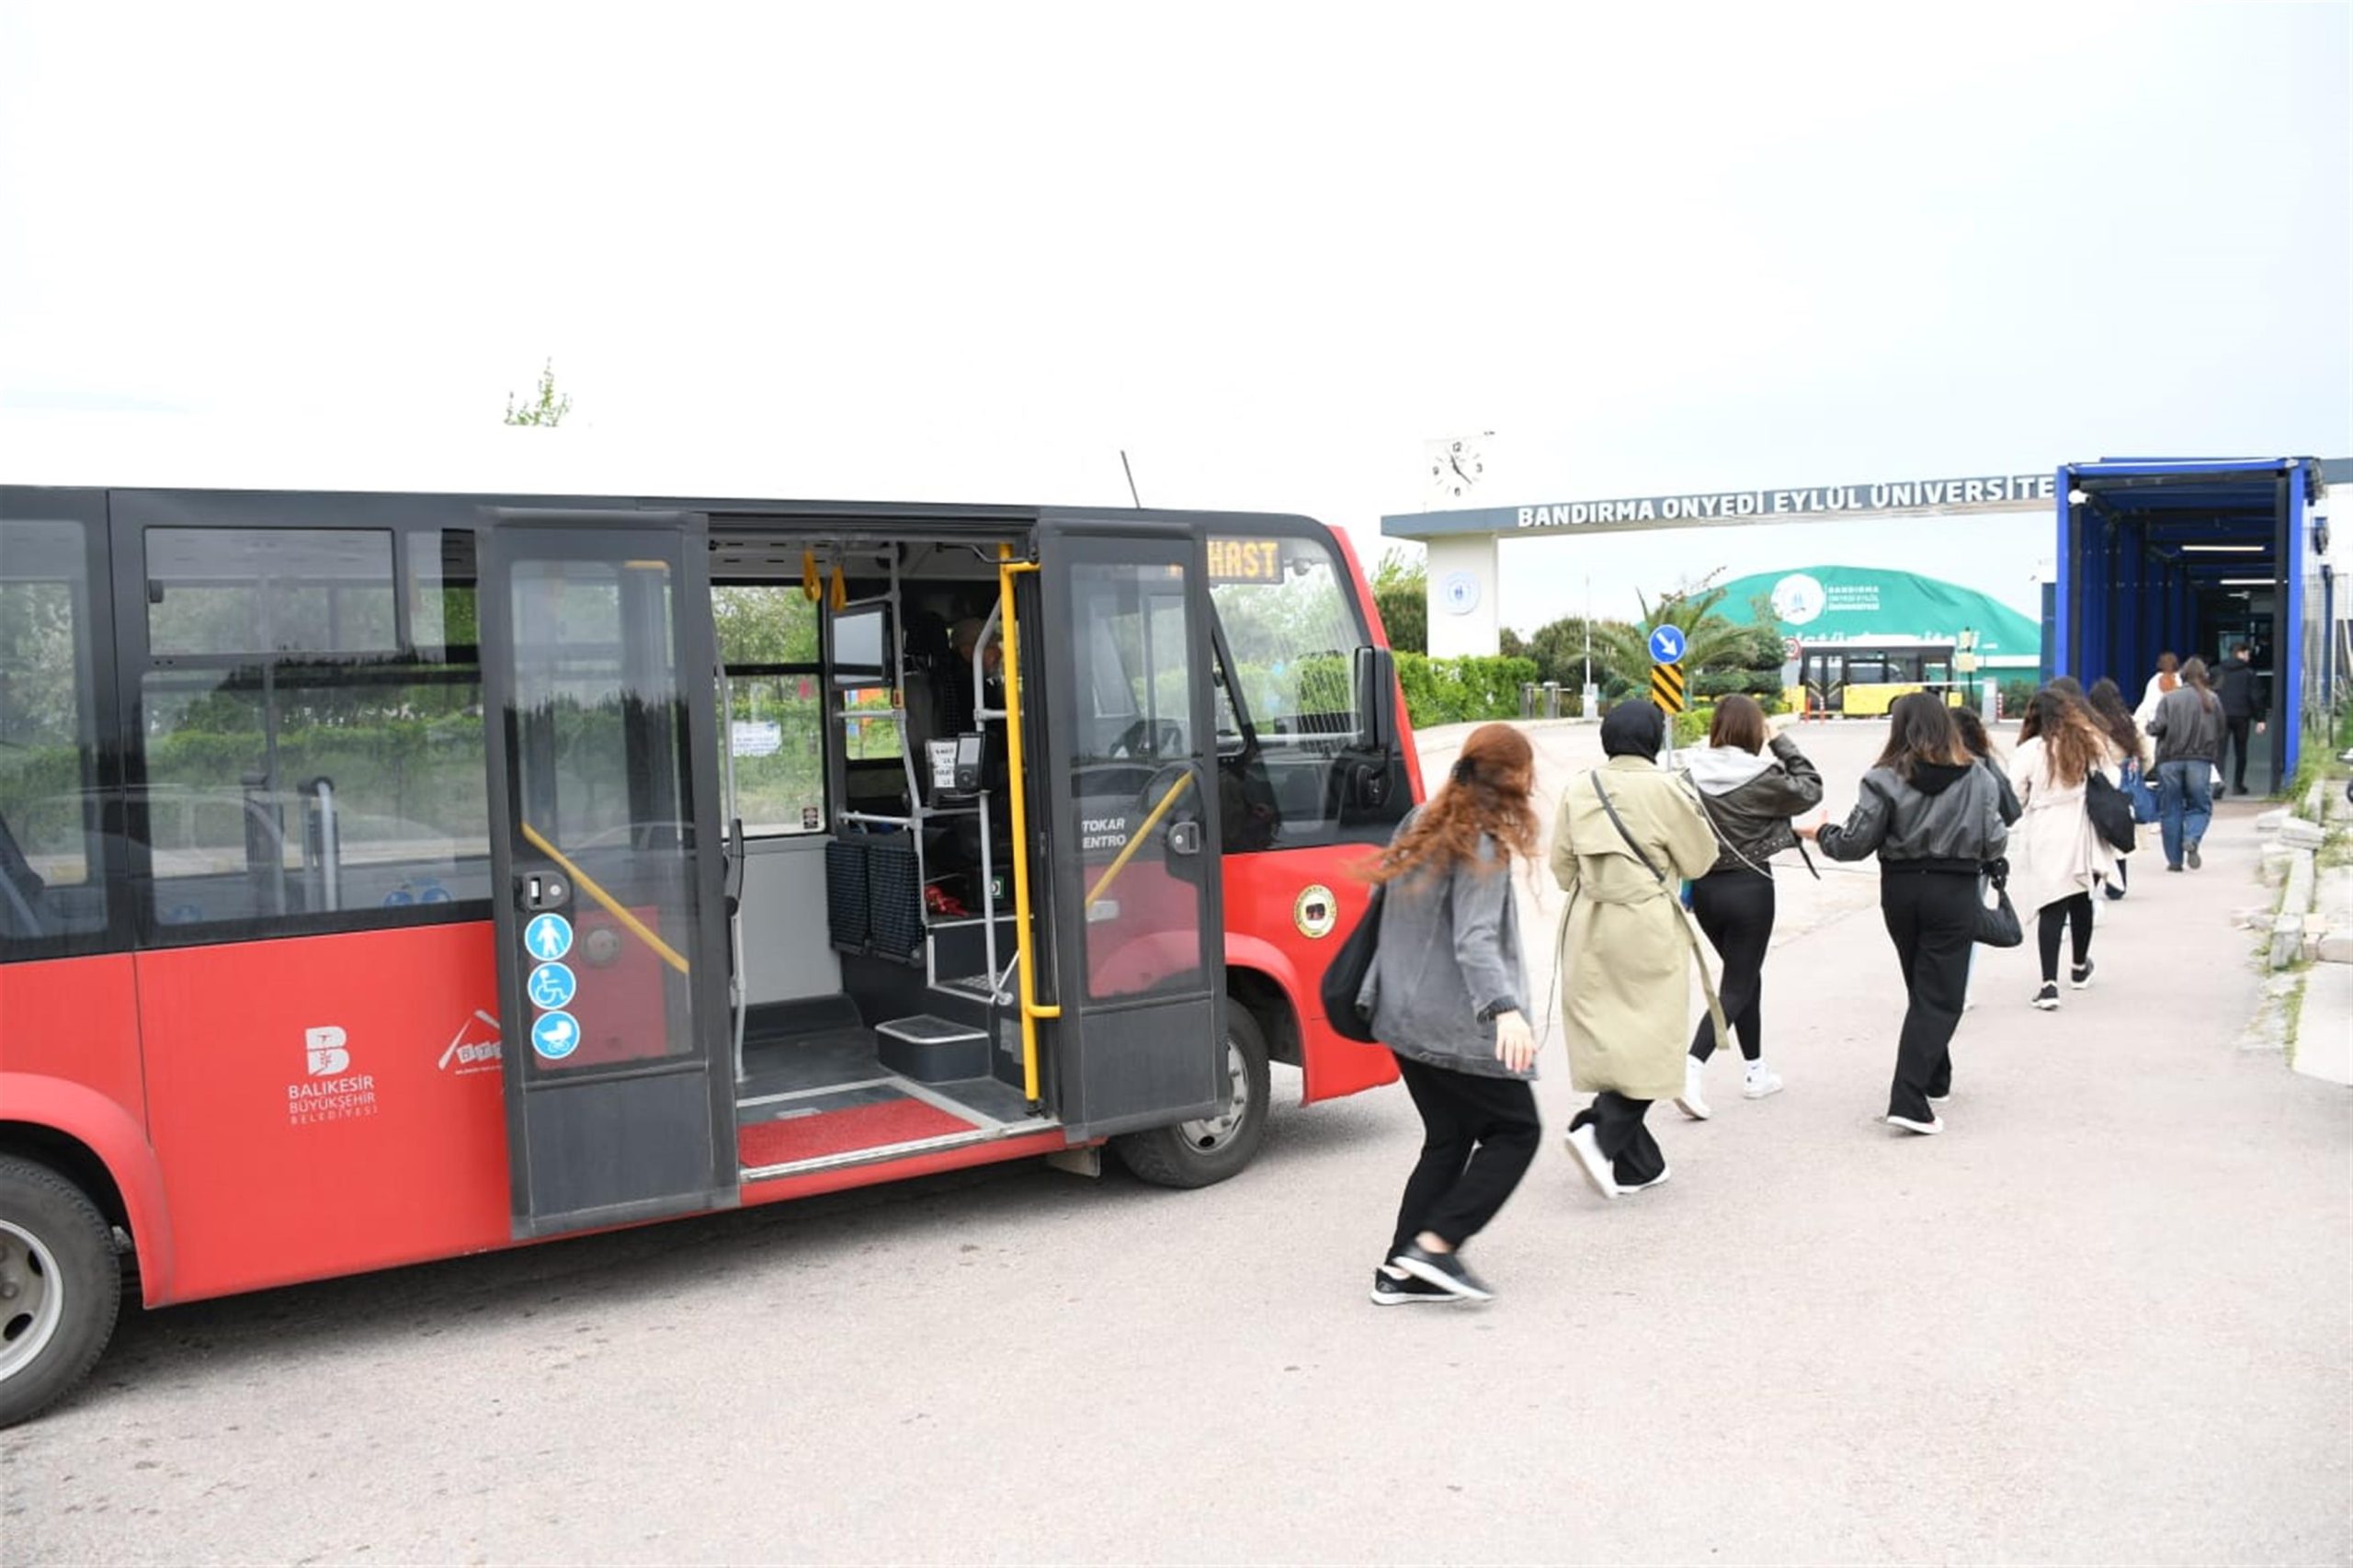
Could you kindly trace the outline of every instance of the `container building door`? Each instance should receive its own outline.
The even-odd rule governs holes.
[[[730,1204],[736,1186],[725,987],[725,943],[705,531],[699,516],[500,512],[483,528],[479,593],[481,658],[488,723],[494,906],[503,1016],[513,1229],[518,1238],[594,1228]]]

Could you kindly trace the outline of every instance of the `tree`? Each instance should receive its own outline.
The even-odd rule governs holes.
[[[1715,612],[1724,597],[1723,589],[1687,588],[1665,593],[1654,602],[1638,596],[1643,613],[1638,623],[1598,622],[1594,627],[1595,661],[1626,687],[1646,690],[1654,660],[1647,644],[1652,631],[1660,625],[1675,625],[1686,634],[1686,650],[1681,662],[1688,672],[1741,666],[1754,641],[1752,628],[1735,626]]]
[[[1397,546],[1386,552],[1373,573],[1372,593],[1392,648],[1403,652],[1427,653],[1427,585],[1426,559]]]
[[[509,392],[504,423],[510,426],[557,426],[571,410],[572,401],[569,395],[556,393],[551,359],[545,363],[539,382],[536,401],[518,405],[513,393]]]

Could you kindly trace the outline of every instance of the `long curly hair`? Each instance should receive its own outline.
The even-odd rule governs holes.
[[[1500,871],[1517,856],[1524,864],[1535,860],[1540,824],[1531,801],[1534,779],[1534,753],[1525,735],[1508,725],[1489,722],[1470,733],[1445,783],[1379,858],[1369,875],[1378,884],[1424,871],[1441,875],[1459,865]],[[1477,855],[1481,835],[1492,835],[1501,852],[1498,859],[1483,867]]]
[[[2045,743],[2045,767],[2050,778],[2063,788],[2082,784],[2093,767],[2102,761],[2105,746],[2100,729],[2085,702],[2053,685],[2035,694],[2019,726],[2020,744],[2038,738]]]
[[[2102,676],[2089,687],[2088,702],[2092,717],[2120,755],[2139,761],[2146,759],[2146,745],[2139,725],[2130,709],[2125,705],[2120,688],[2113,679]]]

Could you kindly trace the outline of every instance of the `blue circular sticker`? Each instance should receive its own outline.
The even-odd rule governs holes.
[[[531,1035],[534,1051],[541,1057],[551,1060],[562,1060],[572,1054],[579,1044],[580,1033],[577,1022],[569,1012],[552,1011],[542,1014],[532,1023]]]
[[[552,913],[542,913],[533,917],[526,926],[522,937],[529,956],[542,962],[562,960],[572,949],[574,936],[572,925],[564,916]]]
[[[527,980],[527,993],[535,1007],[551,1010],[567,1007],[576,993],[576,978],[569,966],[561,962],[546,962],[536,967]]]
[[[381,901],[382,907],[404,907],[415,903],[415,898],[408,889],[404,887],[393,889],[386,892]]]

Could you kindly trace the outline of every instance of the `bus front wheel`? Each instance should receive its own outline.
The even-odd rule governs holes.
[[[1113,1138],[1111,1147],[1134,1176],[1154,1185],[1182,1188],[1205,1187],[1234,1176],[1251,1161],[1264,1139],[1271,1095],[1268,1051],[1264,1033],[1256,1019],[1238,1003],[1228,1000],[1223,1085],[1228,1098],[1209,1117]]]
[[[93,1368],[112,1335],[120,1306],[121,1272],[110,1226],[80,1188],[41,1164],[0,1155],[0,1428],[28,1419],[72,1389]]]

